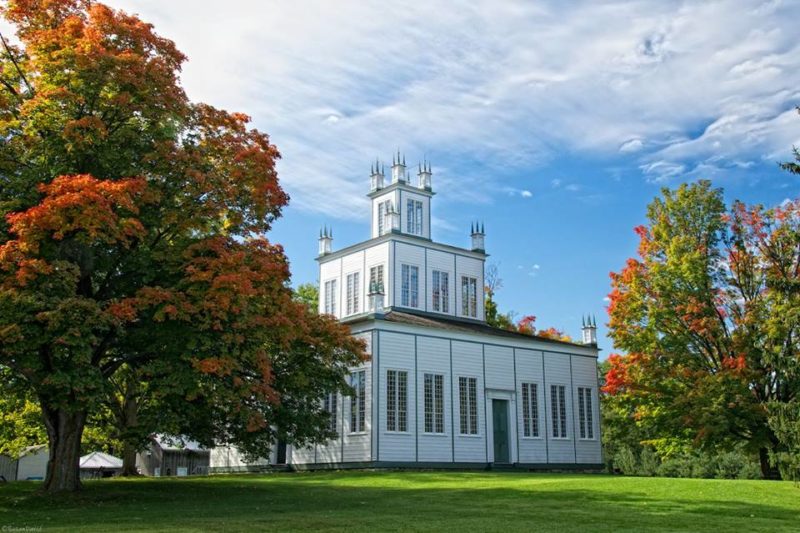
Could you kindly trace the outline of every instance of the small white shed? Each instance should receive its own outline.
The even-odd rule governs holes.
[[[111,477],[118,474],[122,470],[123,464],[122,459],[100,451],[96,451],[81,457],[79,462],[81,478],[96,478]]]

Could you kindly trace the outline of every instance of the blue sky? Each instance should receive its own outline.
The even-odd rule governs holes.
[[[800,103],[800,41],[797,37],[799,2],[549,2],[478,0],[467,2],[310,1],[228,1],[222,4],[179,0],[110,0],[110,5],[140,14],[189,56],[182,78],[191,98],[252,115],[256,127],[268,133],[284,155],[278,170],[293,201],[270,238],[285,245],[296,283],[316,280],[316,238],[323,223],[334,227],[335,249],[368,238],[368,171],[376,156],[388,161],[398,147],[412,164],[425,156],[434,165],[434,240],[467,246],[470,221],[484,220],[490,261],[498,265],[504,285],[497,296],[501,309],[539,316],[539,327],[556,326],[577,337],[582,313],[592,313],[604,324],[609,271],[619,269],[636,248],[633,227],[643,222],[646,205],[662,187],[707,177],[726,190],[726,198],[773,205],[798,194],[798,178],[779,171],[776,162],[789,159],[792,144],[800,144],[800,120],[793,108]],[[613,349],[601,325],[601,345],[606,355]]]

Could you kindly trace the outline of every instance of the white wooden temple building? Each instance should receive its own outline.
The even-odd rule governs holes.
[[[394,159],[389,180],[376,162],[371,174],[371,239],[339,250],[333,250],[331,233],[324,229],[319,240],[320,312],[335,315],[366,341],[372,360],[350,372],[354,396],[333,395],[323,400],[338,438],[312,447],[290,450],[288,461],[296,468],[363,467],[437,467],[481,468],[494,465],[513,465],[525,468],[595,467],[602,463],[599,422],[596,326],[584,325],[582,343],[561,342],[494,328],[486,325],[483,298],[485,253],[483,225],[473,224],[469,249],[435,242],[431,234],[432,171],[428,164],[420,165],[413,184],[403,158],[398,154]]]

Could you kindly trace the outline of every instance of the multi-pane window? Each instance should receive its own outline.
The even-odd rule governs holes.
[[[324,310],[326,314],[336,315],[336,300],[337,280],[331,280],[325,282],[324,306]]]
[[[524,437],[539,437],[538,399],[538,388],[536,383],[522,383],[522,399],[523,421],[523,433]]]
[[[391,211],[391,201],[389,200],[378,203],[378,234],[379,236],[390,231],[392,229],[388,225],[386,219],[387,214]]]
[[[405,307],[419,307],[419,301],[418,297],[419,289],[419,270],[417,266],[414,266],[403,264],[401,270],[401,305]]]
[[[325,396],[323,400],[323,409],[328,413],[330,417],[328,426],[331,431],[337,431],[337,407],[338,399],[336,393],[332,393]]]
[[[462,316],[477,317],[477,279],[473,277],[462,276]]]
[[[392,370],[388,370],[386,390],[387,398],[386,412],[387,416],[387,431],[398,431],[403,432],[407,431],[408,418],[407,403],[408,397],[407,393],[408,375],[407,371]]]
[[[432,310],[447,313],[449,312],[449,273],[443,271],[433,270],[431,278],[432,280]]]
[[[371,290],[374,287],[383,290],[384,280],[384,265],[377,265],[370,268],[370,286]]]
[[[358,313],[360,308],[359,304],[360,288],[359,284],[360,278],[360,273],[356,272],[347,275],[346,282],[346,314],[349,315]]]
[[[407,202],[407,233],[418,235],[422,235],[422,220],[423,206],[421,201],[409,199]]]
[[[567,438],[566,419],[566,409],[565,386],[561,385],[551,385],[551,407],[552,429],[552,434],[553,438]]]
[[[588,388],[578,387],[578,394],[579,422],[580,439],[594,439],[593,415],[592,404],[592,389]]]
[[[471,377],[459,377],[459,391],[460,423],[460,433],[465,435],[478,434],[477,395],[477,378]]]
[[[366,391],[365,392],[366,378],[366,371],[362,370],[351,373],[351,386],[354,390],[350,403],[350,433],[356,433],[365,431]]]
[[[426,374],[424,376],[424,433],[444,433],[444,376],[441,374]]]

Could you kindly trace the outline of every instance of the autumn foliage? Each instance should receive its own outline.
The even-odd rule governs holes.
[[[795,402],[800,392],[800,336],[796,333],[800,319],[800,200],[789,201],[770,209],[736,203],[726,210],[720,190],[713,190],[706,181],[665,192],[648,207],[649,224],[635,229],[639,237],[638,257],[629,259],[620,272],[611,274],[612,287],[608,309],[610,333],[617,347],[627,351],[627,355],[611,354],[604,391],[629,408],[634,418],[653,433],[667,437],[689,437],[696,445],[712,447],[743,443],[761,454],[763,474],[768,475],[767,454],[780,445],[767,422],[771,405]]]
[[[184,57],[171,41],[157,35],[151,25],[123,12],[85,0],[14,0],[1,11],[16,29],[19,47],[3,38],[0,68],[0,324],[0,367],[10,375],[9,390],[36,397],[41,406],[50,444],[47,490],[74,490],[79,486],[77,463],[81,433],[87,418],[121,390],[117,385],[126,379],[141,401],[158,402],[162,418],[128,417],[139,433],[167,429],[183,432],[204,443],[234,443],[252,455],[265,455],[276,438],[303,443],[328,437],[327,417],[318,400],[324,393],[345,388],[346,367],[363,360],[363,346],[332,318],[318,316],[291,297],[289,267],[282,248],[265,237],[289,199],[279,182],[274,163],[281,155],[266,135],[251,127],[249,117],[189,101],[177,80]]]

